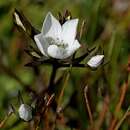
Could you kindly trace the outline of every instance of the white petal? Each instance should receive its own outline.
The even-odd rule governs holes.
[[[48,55],[53,58],[60,59],[64,59],[68,57],[68,56],[65,49],[63,48],[61,48],[55,45],[50,45],[48,48]]]
[[[102,62],[104,57],[104,55],[98,55],[94,56],[89,60],[87,64],[91,67],[93,68],[97,68]]]
[[[30,121],[32,118],[32,109],[29,105],[25,104],[21,104],[21,106],[20,106],[18,111],[19,113],[19,117],[24,120],[26,121]]]
[[[35,35],[34,38],[35,41],[39,50],[40,50],[43,55],[47,56],[47,49],[49,45],[49,44],[46,39],[42,36],[42,32],[41,34]]]
[[[78,23],[78,19],[72,19],[74,20],[69,20],[65,22],[62,26],[62,30],[61,39],[65,42],[69,44],[72,44],[73,43],[76,36],[77,27]]]
[[[60,38],[61,30],[61,26],[58,20],[49,12],[46,16],[46,17],[43,24],[42,31],[43,35],[45,35],[47,37],[51,37],[55,39],[56,38]]]
[[[69,46],[67,50],[68,52],[67,51],[68,55],[70,55],[71,56],[76,50],[80,48],[81,45],[79,44],[78,40],[75,40],[73,44],[69,44]]]

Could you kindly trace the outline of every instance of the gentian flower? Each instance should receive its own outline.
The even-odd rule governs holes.
[[[34,39],[36,43],[38,48],[44,56],[53,58],[58,59],[65,59],[71,56],[80,46],[80,45],[77,39],[74,38],[76,38],[76,34],[78,22],[78,19],[73,19],[66,21],[62,26],[59,22],[50,12],[46,15],[44,22],[43,21],[43,26],[40,34],[34,36]]]
[[[97,68],[102,62],[104,58],[104,55],[95,55],[97,56],[93,56],[87,63],[87,65],[93,68]]]

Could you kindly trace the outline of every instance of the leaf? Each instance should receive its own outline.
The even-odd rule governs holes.
[[[19,29],[20,29],[26,33],[34,40],[34,35],[38,35],[36,34],[40,33],[38,30],[33,27],[29,21],[24,15],[22,12],[16,9],[15,9],[13,14],[14,22],[18,28]]]

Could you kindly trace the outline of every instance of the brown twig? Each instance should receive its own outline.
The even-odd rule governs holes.
[[[55,96],[55,94],[52,94],[49,98],[43,110],[42,109],[42,113],[45,113],[46,112],[48,107],[49,107],[53,100]]]
[[[105,97],[102,110],[99,115],[99,119],[98,119],[96,124],[94,130],[100,130],[101,127],[104,121],[104,119],[108,110],[109,102],[109,96],[107,94],[106,97]]]
[[[52,94],[48,99],[46,103],[41,110],[41,112],[39,118],[36,123],[35,126],[36,130],[39,128],[39,125],[42,121],[42,116],[47,117],[46,114],[47,116],[47,112],[49,107],[53,101],[55,96],[55,94]],[[45,119],[46,119],[46,118],[45,117]]]
[[[121,88],[121,92],[119,101],[117,105],[116,106],[115,113],[114,111],[115,114],[112,120],[109,128],[107,129],[110,130],[114,130],[115,126],[117,122],[117,119],[118,121],[116,114],[117,116],[117,112],[118,114],[120,110],[124,100],[125,96],[128,86],[128,82],[126,81]]]
[[[118,130],[121,125],[123,122],[127,117],[128,115],[129,117],[129,112],[130,108],[129,107],[121,119],[117,124],[118,125],[116,125],[114,130]]]
[[[86,106],[90,120],[90,122],[91,126],[92,126],[94,122],[93,119],[92,113],[90,107],[87,95],[88,90],[88,86],[85,86],[84,90],[84,94],[86,105]]]
[[[4,120],[0,122],[0,128],[3,128],[8,118],[8,116],[5,116]]]
[[[11,112],[5,116],[3,120],[3,121],[0,122],[0,128],[3,128],[8,119],[12,114],[14,112]]]

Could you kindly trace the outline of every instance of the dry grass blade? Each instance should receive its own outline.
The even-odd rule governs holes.
[[[46,105],[48,107],[50,105],[54,98],[55,94],[52,94],[48,101]]]
[[[127,115],[128,117],[130,113],[129,112],[130,108],[129,107],[121,119],[117,124],[118,125],[116,125],[114,130],[118,130],[121,125],[123,122],[127,117]]]
[[[88,90],[88,86],[85,86],[84,91],[84,95],[87,109],[89,115],[90,121],[91,126],[92,126],[94,122],[93,119],[92,113],[90,107],[87,95]]]
[[[9,112],[0,123],[0,128],[3,128],[8,119],[12,114],[14,112]]]
[[[52,94],[49,98],[45,106],[44,108],[43,106],[42,113],[48,112],[47,111],[48,107],[49,107],[53,100],[55,96],[55,94]]]
[[[0,128],[3,128],[8,118],[7,116],[6,116],[3,121],[0,122]]]
[[[116,106],[115,113],[114,111],[115,115],[112,120],[110,126],[108,130],[113,130],[114,129],[118,119],[117,119],[116,115],[120,110],[124,100],[125,96],[128,86],[128,82],[125,82],[121,88],[121,92],[119,101],[117,105]]]
[[[83,20],[81,26],[80,31],[79,38],[80,40],[83,34],[86,22],[87,21]]]

